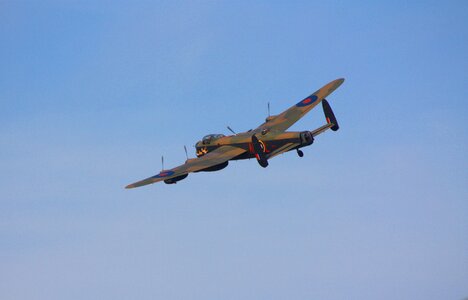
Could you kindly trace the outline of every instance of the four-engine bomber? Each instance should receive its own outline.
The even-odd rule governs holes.
[[[260,166],[267,167],[270,159],[278,155],[295,149],[300,158],[305,154],[299,149],[313,144],[315,137],[329,129],[335,131],[339,129],[339,125],[329,104],[325,98],[335,90],[343,83],[345,79],[336,79],[280,114],[267,117],[265,122],[255,129],[245,132],[228,136],[221,134],[208,134],[195,144],[197,158],[187,159],[183,165],[167,170],[163,170],[158,174],[126,186],[126,188],[133,188],[161,181],[172,184],[184,179],[192,172],[208,172],[220,170],[228,166],[229,160],[234,160],[256,158]],[[319,103],[322,103],[326,124],[312,131],[289,132],[285,131]]]

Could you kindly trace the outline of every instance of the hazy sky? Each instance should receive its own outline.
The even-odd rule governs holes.
[[[468,1],[366,1],[282,1],[144,1],[0,1],[0,299],[422,299],[462,299],[468,296],[468,5]],[[176,185],[157,184],[128,191],[123,186],[160,172],[160,156],[164,154],[168,169],[185,161],[184,144],[194,157],[193,144],[207,133],[227,133],[226,124],[239,132],[258,126],[267,115],[266,103],[271,102],[272,114],[279,113],[328,82],[342,76],[347,80],[329,99],[342,129],[319,136],[301,159],[293,151],[271,160],[268,168],[262,169],[255,160],[234,162],[221,172],[192,174]],[[319,106],[290,129],[311,130],[325,123]]]

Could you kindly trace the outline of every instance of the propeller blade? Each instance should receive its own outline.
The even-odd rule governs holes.
[[[252,137],[252,143],[255,154],[255,155],[260,166],[261,166],[264,168],[266,168],[268,166],[268,162],[263,149],[258,139],[254,134]]]
[[[184,148],[187,160],[188,160],[188,154],[186,146],[184,144]]]
[[[227,129],[233,133],[235,135],[236,135],[238,134],[234,131],[228,126],[227,125]]]
[[[164,156],[161,156],[162,170],[163,172],[164,170]]]

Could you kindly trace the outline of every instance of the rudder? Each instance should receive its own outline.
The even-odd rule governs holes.
[[[339,126],[335,116],[327,100],[325,99],[322,100],[322,105],[327,123],[329,124],[333,124],[332,128],[331,126],[330,128],[331,130],[336,131],[339,129]]]

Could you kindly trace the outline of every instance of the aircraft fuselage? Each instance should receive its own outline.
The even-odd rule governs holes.
[[[300,132],[290,132],[274,133],[270,132],[260,135],[258,139],[262,149],[268,159],[277,152],[281,152],[293,145],[295,146],[285,151],[289,151],[307,146],[313,143],[313,138],[311,132],[307,131]],[[251,138],[251,133],[246,132],[235,135],[228,136],[214,135],[208,135],[211,136],[222,136],[220,137],[211,139],[207,139],[197,142],[196,147],[196,154],[198,158],[222,146],[234,146],[246,150],[246,152],[238,156],[231,159],[232,160],[248,159],[255,158],[256,155]]]

